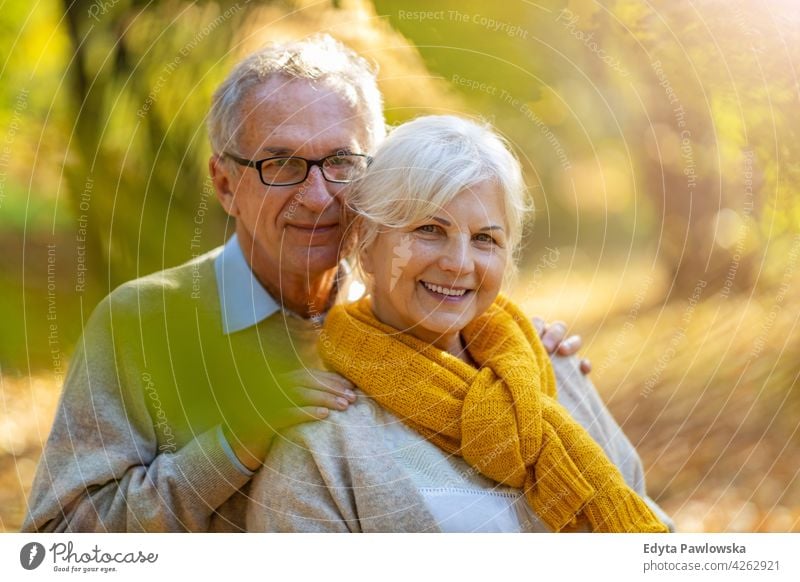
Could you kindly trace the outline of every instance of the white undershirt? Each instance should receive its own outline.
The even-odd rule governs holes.
[[[494,532],[510,532],[515,533],[523,531],[516,506],[518,502],[525,502],[519,495],[514,493],[489,491],[481,489],[421,488],[420,492],[424,498],[427,508],[435,518],[440,529],[444,532],[454,533],[473,532],[489,533]]]
[[[383,409],[376,412],[384,423],[383,437],[394,459],[407,471],[441,530],[448,533],[483,532],[545,532],[550,531],[532,510],[519,490],[498,484],[481,475],[458,456],[448,454],[422,437]]]

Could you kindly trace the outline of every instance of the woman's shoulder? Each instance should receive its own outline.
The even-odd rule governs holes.
[[[357,398],[345,411],[331,411],[327,418],[294,426],[280,433],[275,438],[290,444],[305,446],[316,451],[323,449],[342,452],[364,447],[369,444],[373,445],[381,440],[380,433],[393,420],[390,413],[381,407],[368,396],[356,390]]]

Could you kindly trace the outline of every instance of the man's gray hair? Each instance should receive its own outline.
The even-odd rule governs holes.
[[[382,140],[386,132],[383,110],[382,96],[377,84],[376,67],[334,38],[326,34],[322,34],[298,41],[271,44],[252,54],[236,65],[214,93],[208,119],[208,129],[212,150],[217,154],[237,145],[237,135],[241,122],[242,104],[252,89],[276,77],[283,77],[288,80],[299,79],[322,83],[345,99],[364,118],[367,143],[363,144],[369,152]]]

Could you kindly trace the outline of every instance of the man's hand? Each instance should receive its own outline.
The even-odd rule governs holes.
[[[346,410],[351,403],[355,401],[356,397],[353,384],[349,381],[336,373],[312,369],[301,369],[279,376],[279,383],[286,390],[289,399],[293,406],[283,409],[276,414],[274,421],[270,422],[276,431],[298,424],[327,417],[330,410]]]
[[[287,373],[279,377],[280,386],[284,390],[291,405],[274,411],[261,411],[261,417],[248,425],[234,428],[226,426],[222,428],[225,436],[239,460],[251,470],[256,470],[262,463],[268,451],[272,439],[278,431],[302,423],[326,418],[332,410],[346,410],[356,398],[353,384],[337,374],[331,372],[307,369]]]
[[[582,338],[576,334],[564,339],[567,329],[566,323],[559,321],[549,324],[538,317],[533,317],[532,323],[539,334],[543,344],[548,353],[565,357],[577,354],[582,345]],[[584,375],[588,375],[591,371],[591,362],[587,359],[580,359],[580,370]]]

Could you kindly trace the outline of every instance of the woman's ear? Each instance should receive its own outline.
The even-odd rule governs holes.
[[[355,215],[351,222],[351,229],[353,233],[352,237],[354,246],[358,255],[357,259],[361,270],[364,275],[372,275],[374,271],[372,258],[370,250],[363,243],[366,227],[365,221],[363,217],[359,215]]]
[[[363,238],[365,223],[364,218],[355,210],[344,202],[341,207],[340,216],[340,224],[346,225],[340,249],[340,257],[349,257],[355,253],[358,253],[356,259],[362,272],[367,275],[372,273],[371,267],[367,271],[367,253],[360,243]]]
[[[374,266],[370,249],[363,247],[359,249],[359,261],[362,270],[365,274],[370,275],[374,275]]]
[[[357,247],[358,239],[358,231],[357,224],[358,218],[357,214],[350,209],[346,204],[342,204],[340,212],[340,225],[344,225],[344,230],[342,240],[340,244],[340,250],[339,257],[347,259],[352,258],[354,251]]]

